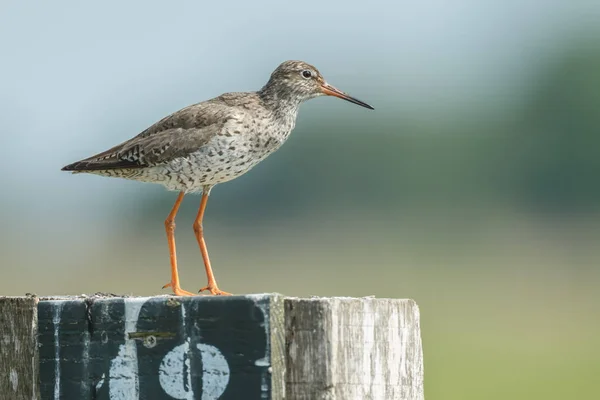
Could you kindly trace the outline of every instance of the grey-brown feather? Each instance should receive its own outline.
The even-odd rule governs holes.
[[[159,121],[133,138],[98,154],[66,166],[62,170],[80,172],[99,170],[118,169],[126,168],[131,169],[153,166],[169,162],[175,158],[185,156],[207,144],[211,137],[219,133],[228,118],[226,105],[219,107],[219,98],[193,105],[178,111]]]

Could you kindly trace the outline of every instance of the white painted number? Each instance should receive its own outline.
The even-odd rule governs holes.
[[[159,368],[159,379],[161,386],[166,393],[172,397],[179,400],[191,400],[195,399],[193,389],[191,383],[191,372],[190,363],[188,355],[189,351],[189,339],[187,342],[174,348],[163,359]],[[198,344],[196,345],[200,352],[203,366],[202,377],[202,400],[216,400],[222,395],[226,388],[229,381],[230,372],[228,364],[222,354],[216,347],[205,344]]]

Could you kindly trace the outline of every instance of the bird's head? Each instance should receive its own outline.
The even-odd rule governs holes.
[[[270,79],[265,88],[269,88],[280,97],[294,97],[301,101],[324,95],[335,96],[366,108],[373,109],[371,106],[357,99],[352,97],[338,89],[327,83],[319,71],[314,66],[302,61],[285,61],[277,67],[271,75]]]

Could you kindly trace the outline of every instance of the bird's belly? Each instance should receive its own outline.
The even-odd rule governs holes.
[[[158,183],[170,190],[183,191],[188,193],[201,191],[207,186],[211,186],[229,181],[242,175],[279,148],[283,144],[289,132],[277,136],[269,135],[260,135],[248,137],[240,136],[219,136],[200,149],[185,156],[173,159],[167,163],[147,168],[116,171],[95,171],[100,175],[111,176],[145,182]]]
[[[238,140],[229,142],[224,145],[207,146],[184,157],[178,158],[159,168],[166,169],[166,173],[153,175],[161,175],[164,179],[161,183],[171,190],[190,192],[201,191],[204,187],[226,182],[241,176],[280,147],[282,143],[270,141],[246,143]]]

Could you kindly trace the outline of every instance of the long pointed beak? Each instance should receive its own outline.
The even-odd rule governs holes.
[[[369,109],[373,110],[375,109],[371,106],[353,97],[352,97],[338,89],[329,84],[325,82],[321,85],[322,91],[324,94],[337,97]]]

